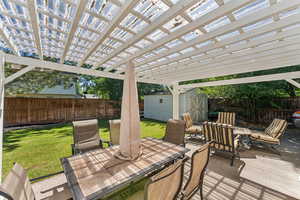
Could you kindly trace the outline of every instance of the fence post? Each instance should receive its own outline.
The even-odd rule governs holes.
[[[72,109],[71,116],[72,114],[71,121],[75,121],[75,99],[72,99]]]

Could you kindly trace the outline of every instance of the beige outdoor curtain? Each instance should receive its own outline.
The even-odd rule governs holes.
[[[141,151],[140,146],[141,139],[140,134],[140,120],[139,111],[138,96],[134,65],[130,61],[127,65],[123,87],[123,92],[122,103],[121,114],[120,137],[120,150],[116,156],[121,159],[130,160],[136,159],[140,155]]]

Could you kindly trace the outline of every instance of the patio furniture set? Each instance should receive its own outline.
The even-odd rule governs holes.
[[[185,133],[190,135],[196,136],[200,136],[206,142],[212,142],[211,147],[216,150],[226,151],[232,153],[231,165],[233,165],[234,160],[236,156],[240,156],[239,155],[238,149],[244,139],[245,143],[244,146],[249,149],[252,144],[261,144],[269,146],[274,153],[279,153],[275,146],[280,144],[280,138],[286,130],[288,124],[286,120],[274,119],[270,125],[263,131],[251,130],[251,129],[235,126],[235,122],[236,114],[228,112],[219,112],[218,116],[218,120],[215,122],[205,122],[201,125],[194,125],[191,117],[189,113],[183,113],[183,120],[186,121],[186,126]]]
[[[119,149],[120,127],[121,120],[110,120],[110,141],[105,141],[100,138],[98,124],[98,120],[89,120],[73,122],[73,134],[74,144],[71,145],[73,155],[69,157],[60,159],[68,187],[63,187],[59,184],[52,188],[52,190],[64,190],[63,199],[73,198],[90,200],[103,198],[130,185],[148,177],[144,190],[136,193],[129,200],[147,199],[152,200],[173,199],[177,198],[184,199],[190,199],[198,191],[200,191],[200,196],[203,200],[202,188],[204,173],[209,160],[210,148],[214,149],[232,153],[231,166],[238,155],[238,149],[240,142],[240,136],[248,136],[252,142],[262,142],[274,145],[279,143],[279,138],[285,131],[287,124],[285,120],[275,119],[264,132],[260,132],[235,126],[235,113],[220,113],[217,122],[205,122],[201,125],[194,125],[191,117],[188,113],[184,113],[183,120],[176,120],[170,119],[167,123],[165,135],[161,140],[152,138],[145,138],[141,140],[142,154],[138,159],[132,160],[120,160],[115,155]],[[48,191],[38,191],[32,188],[37,183],[31,183],[27,176],[26,172],[20,165],[16,163],[0,187],[0,195],[9,200],[35,199],[35,193],[44,193]],[[188,180],[183,187],[183,173],[184,163],[189,159],[185,154],[190,150],[185,147],[185,134],[201,135],[204,140],[205,144],[193,153],[191,159],[191,167]],[[47,181],[56,177],[54,176],[47,179],[41,181]],[[104,148],[104,143],[108,144],[108,148]]]

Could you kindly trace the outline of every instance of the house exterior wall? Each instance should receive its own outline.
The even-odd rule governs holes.
[[[80,98],[80,97],[76,92],[76,88],[73,84],[73,86],[69,88],[66,88],[62,85],[57,85],[57,86],[50,88],[45,88],[37,93],[18,94],[12,96],[19,97],[24,97],[41,98]]]

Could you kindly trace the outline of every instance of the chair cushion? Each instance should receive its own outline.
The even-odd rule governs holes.
[[[231,147],[221,144],[211,143],[210,146],[216,148],[214,149],[229,151],[233,151]],[[234,140],[234,147],[235,151],[237,150],[239,143],[239,137],[236,137]]]
[[[189,128],[193,126],[193,122],[191,117],[189,113],[184,113],[183,116],[183,120],[184,120],[186,124],[186,128]]]
[[[190,127],[185,129],[185,132],[190,134],[201,133],[202,130],[202,126],[200,126],[194,125]]]
[[[274,119],[270,125],[265,129],[265,133],[270,136],[274,138],[276,138],[281,134],[283,133],[287,125],[287,122],[285,120],[275,119]]]
[[[278,144],[280,143],[279,139],[275,138],[272,137],[268,135],[263,132],[260,132],[256,131],[252,133],[251,132],[250,138],[253,140],[263,142],[274,144]]]

